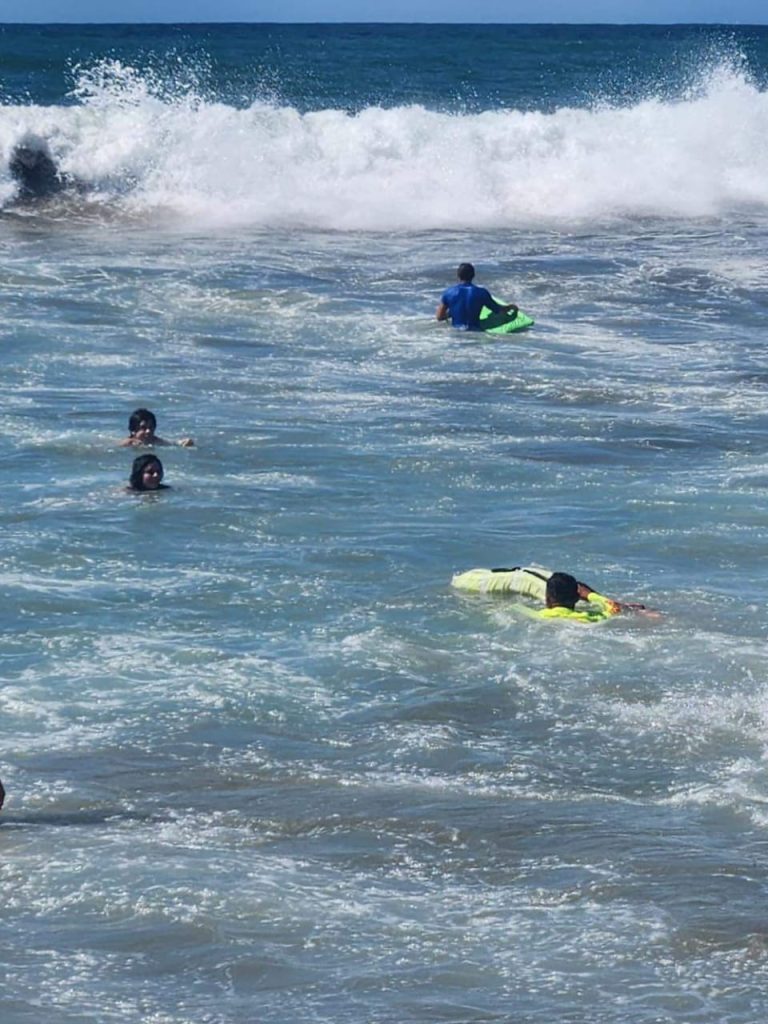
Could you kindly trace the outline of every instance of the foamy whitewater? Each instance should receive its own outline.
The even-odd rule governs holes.
[[[760,1024],[768,1008],[768,705],[765,582],[768,398],[764,348],[768,315],[768,29],[381,26],[0,27],[0,238],[2,485],[0,773],[8,794],[0,822],[2,1024],[488,1024]],[[457,594],[448,584],[459,569],[534,563],[572,572],[604,592],[659,608],[661,619],[621,616],[597,628],[528,620],[500,601]],[[501,340],[456,332],[432,319],[441,293],[468,258],[482,283],[536,318],[533,330]],[[162,438],[195,437],[196,448],[159,447],[170,489],[151,496],[124,492],[135,450],[118,446],[135,407],[154,409]],[[20,151],[51,161],[55,177],[36,195],[18,171]]]
[[[300,111],[294,107],[258,100],[243,109],[203,99],[187,87],[168,97],[165,84],[146,80],[137,70],[112,59],[81,75],[72,94],[79,102],[69,108],[8,105],[0,111],[0,198],[11,202],[18,189],[9,167],[15,146],[45,147],[62,173],[80,184],[92,201],[138,216],[172,215],[206,225],[384,231],[388,230],[556,226],[566,222],[630,216],[707,217],[768,204],[768,96],[736,69],[723,66],[712,70],[694,95],[667,102],[651,97],[624,107],[564,108],[551,112],[496,109],[473,113],[441,113],[419,105]]]

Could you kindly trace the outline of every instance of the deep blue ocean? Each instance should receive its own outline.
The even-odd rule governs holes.
[[[768,29],[721,27],[193,25],[0,27],[0,538],[0,773],[8,794],[0,822],[0,1022],[15,1024],[762,1024],[768,1011],[768,714],[766,577],[768,466]],[[449,581],[461,569],[533,563],[570,572],[605,593],[657,607],[661,619],[623,615],[597,626],[529,620],[503,600],[458,594]],[[436,324],[433,311],[462,260],[475,263],[478,282],[535,317],[532,330],[498,340]],[[195,437],[196,447],[158,447],[170,489],[148,496],[124,491],[136,449],[119,446],[134,408],[152,408],[163,438]],[[19,169],[20,153],[49,162],[46,188],[33,189]]]

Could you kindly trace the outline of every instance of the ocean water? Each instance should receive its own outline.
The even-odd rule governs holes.
[[[20,27],[0,27],[0,420],[2,424],[0,770],[8,795],[0,826],[0,1021],[18,1024],[761,1024],[768,1009],[768,724],[765,502],[768,486],[768,30],[727,28],[342,26]],[[596,628],[522,620],[506,603],[452,593],[449,577],[463,568],[533,563],[573,572],[607,594],[648,602],[662,618],[620,617]],[[533,330],[501,341],[457,333],[431,319],[440,294],[468,258],[484,284],[537,319]],[[196,448],[160,448],[170,491],[138,497],[124,491],[134,451],[117,446],[135,406],[154,409],[162,437],[195,436]],[[10,166],[19,145],[48,153],[67,186],[49,197],[24,199]]]

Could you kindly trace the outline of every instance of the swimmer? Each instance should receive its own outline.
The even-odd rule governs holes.
[[[139,408],[132,413],[129,419],[129,436],[119,442],[119,446],[165,446],[178,445],[184,447],[192,447],[195,443],[192,438],[183,438],[177,442],[165,440],[156,435],[157,420],[154,414],[149,409]]]
[[[457,589],[480,594],[511,595],[527,596],[545,603],[545,608],[534,609],[527,605],[515,604],[515,608],[533,617],[550,619],[559,618],[585,622],[598,622],[622,613],[636,612],[652,616],[659,616],[642,604],[617,601],[600,594],[591,587],[568,574],[533,566],[508,569],[475,569],[455,575],[451,585]],[[576,605],[579,600],[586,602],[591,606],[587,609],[577,610]]]
[[[514,319],[519,311],[515,303],[503,304],[497,303],[486,289],[474,284],[475,269],[471,263],[461,263],[457,271],[457,283],[443,293],[435,314],[438,321],[451,320],[453,327],[460,330],[481,330],[480,313],[485,306],[494,313],[505,314]]]
[[[2,809],[5,799],[5,790],[3,786],[1,779],[0,782],[0,809]]]
[[[538,618],[565,618],[585,622],[595,622],[602,621],[621,612],[618,603],[586,587],[569,574],[554,571],[546,582],[545,599],[546,608],[534,610],[522,605],[517,606],[526,613]],[[576,610],[576,604],[579,598],[589,602],[592,607],[587,610]]]
[[[160,489],[168,489],[168,485],[162,483],[164,472],[162,464],[158,457],[152,454],[145,454],[135,458],[132,467],[127,490],[134,492],[156,491]]]

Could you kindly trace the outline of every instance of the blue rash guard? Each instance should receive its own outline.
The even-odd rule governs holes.
[[[479,316],[484,305],[494,312],[503,312],[504,308],[494,301],[488,290],[472,283],[459,282],[444,292],[440,300],[449,310],[453,327],[462,330],[481,330]]]

